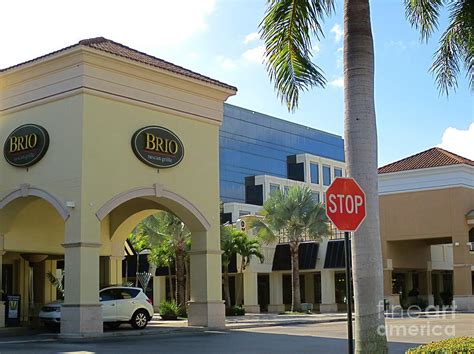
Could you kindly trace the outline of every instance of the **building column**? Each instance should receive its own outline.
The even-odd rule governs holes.
[[[205,232],[195,232],[191,229],[192,247],[190,255],[191,298],[188,309],[188,325],[193,326],[202,326],[210,328],[225,328],[225,306],[222,297],[222,272],[220,242],[220,233],[218,225]]]
[[[310,303],[314,305],[315,304],[314,291],[314,273],[306,273],[304,274],[305,280],[305,297],[306,303]]]
[[[283,303],[282,273],[273,272],[269,274],[270,297],[270,303],[268,306],[268,313],[280,313],[285,311],[285,306]]]
[[[383,273],[384,279],[384,300],[387,300],[390,306],[399,306],[400,304],[400,294],[393,294],[393,288],[392,284],[393,272],[392,259],[387,259],[386,262],[386,266],[384,269]]]
[[[333,312],[337,312],[337,305],[335,301],[335,271],[328,269],[323,269],[321,272],[321,299],[320,312],[323,313]]]
[[[69,337],[84,336],[98,334],[103,332],[103,327],[101,305],[99,301],[99,249],[101,245],[100,240],[100,223],[97,219],[81,220],[79,210],[76,215],[71,215],[65,226],[65,241],[63,245],[65,250],[65,300],[61,310],[61,335]]]
[[[158,313],[161,302],[166,300],[166,276],[153,276],[153,306],[156,313],[157,311]]]
[[[258,274],[254,272],[248,270],[243,273],[244,285],[244,307],[247,313],[260,313],[260,307],[258,303]]]
[[[57,298],[57,290],[55,286],[50,282],[47,276],[48,272],[56,276],[56,267],[57,261],[53,260],[45,260],[42,265],[43,265],[44,278],[43,295],[43,299],[45,304],[56,300]]]
[[[465,228],[467,233],[453,236],[453,304],[455,305],[455,309],[463,311],[474,311],[474,295],[472,291],[472,264],[471,257],[467,243],[468,241],[469,229]]]
[[[431,262],[428,262],[427,269],[426,271],[421,271],[419,275],[420,291],[420,295],[422,295],[426,300],[430,306],[434,305],[434,298],[432,288],[432,279]]]
[[[4,235],[0,233],[0,290],[4,289],[3,288],[2,277],[2,271],[3,255],[5,254],[4,247]],[[0,293],[0,328],[6,327],[5,326],[5,304],[3,300],[2,293],[1,291]]]

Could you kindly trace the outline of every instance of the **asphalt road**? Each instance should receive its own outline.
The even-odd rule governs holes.
[[[288,353],[292,354],[307,353],[347,353],[347,329],[345,321],[331,323],[312,323],[237,329],[230,329],[226,331],[188,331],[183,328],[171,333],[150,331],[145,335],[133,335],[133,330],[125,326],[112,337],[97,339],[64,341],[52,338],[51,334],[45,333],[12,337],[0,337],[0,354],[9,353],[129,353],[133,354],[150,353],[256,353]],[[399,318],[387,320],[388,337],[390,342],[390,353],[403,353],[409,348],[425,343],[455,336],[474,336],[474,314],[456,314],[455,318],[451,316],[433,316],[417,318]]]
[[[189,333],[175,336],[151,335],[127,337],[117,337],[98,340],[60,341],[45,339],[40,342],[18,342],[12,343],[0,342],[0,353],[133,353],[242,353],[345,353],[347,349],[347,342],[343,339],[318,337],[314,335],[315,327],[309,325],[297,326],[267,327],[260,328],[256,331],[250,329],[221,332],[211,331],[200,333]],[[404,343],[392,343],[390,353],[403,353],[408,348],[414,346]],[[297,331],[297,335],[290,335],[291,331]]]

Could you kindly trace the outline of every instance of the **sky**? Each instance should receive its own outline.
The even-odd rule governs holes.
[[[0,68],[4,68],[76,43],[81,39],[102,36],[238,87],[237,95],[228,99],[229,103],[343,136],[343,70],[342,53],[343,37],[343,0],[336,0],[336,13],[325,20],[323,26],[325,37],[313,43],[313,60],[323,70],[328,83],[325,88],[315,88],[301,95],[299,108],[291,114],[277,97],[263,65],[263,46],[258,34],[258,26],[265,12],[266,0],[130,0],[84,0],[78,1],[52,0],[2,0],[0,28]],[[436,32],[428,43],[420,43],[418,32],[409,25],[405,18],[402,0],[371,0],[371,12],[376,60],[375,95],[379,148],[379,166],[392,162],[435,146],[439,146],[474,160],[474,99],[464,73],[459,78],[459,88],[448,97],[440,96],[429,69],[441,32]],[[444,28],[447,22],[446,12],[441,14],[440,29]]]

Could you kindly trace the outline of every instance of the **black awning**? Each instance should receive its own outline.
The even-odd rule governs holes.
[[[327,247],[325,260],[324,267],[329,269],[334,268],[345,268],[344,240],[335,240],[333,241],[329,241]],[[349,249],[350,253],[350,242],[351,242],[349,239]],[[350,258],[352,254],[349,254]]]
[[[319,244],[315,242],[304,242],[299,245],[299,270],[310,269],[314,269],[316,265]],[[288,242],[283,244],[277,244],[274,257],[272,270],[275,271],[287,270],[291,270],[291,263],[290,248]]]

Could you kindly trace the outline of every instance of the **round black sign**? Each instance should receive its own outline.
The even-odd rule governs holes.
[[[38,162],[45,154],[49,145],[49,136],[47,131],[43,127],[33,124],[26,124],[15,129],[7,138],[4,145],[4,156],[8,163],[16,167],[28,167]]]
[[[180,139],[172,132],[165,128],[157,126],[148,126],[136,131],[132,137],[132,149],[137,157],[146,164],[158,168],[167,168],[175,166],[181,162],[184,156],[184,147]]]

